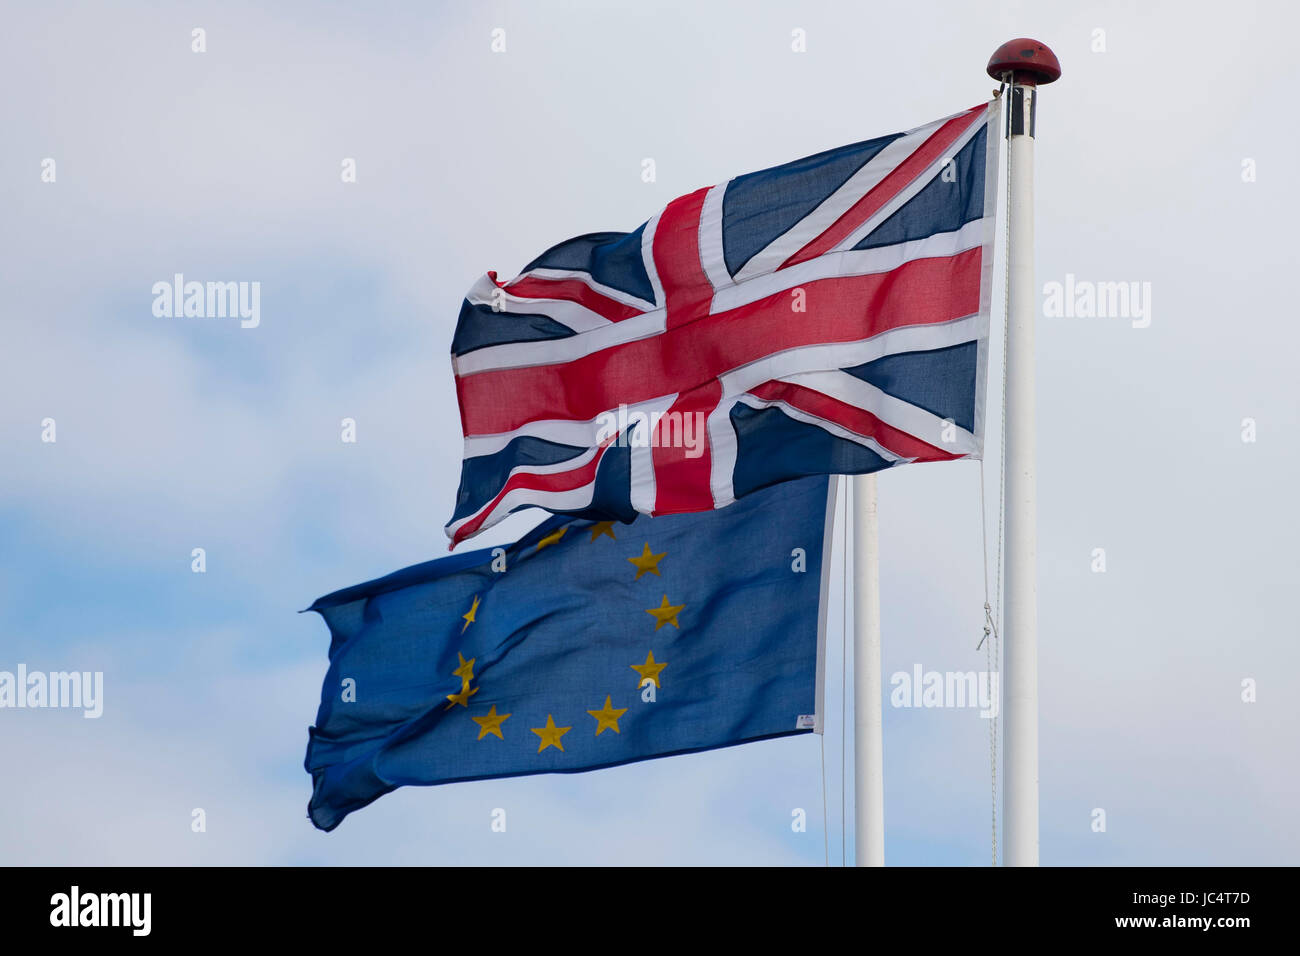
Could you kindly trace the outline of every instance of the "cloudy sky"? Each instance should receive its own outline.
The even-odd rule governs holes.
[[[0,863],[838,864],[843,844],[840,627],[833,623],[828,732],[602,771],[396,791],[324,835],[307,823],[303,752],[326,666],[327,632],[316,616],[296,614],[320,594],[443,554],[461,447],[447,352],[460,298],[484,270],[511,275],[548,245],[581,232],[633,229],[675,196],[743,172],[929,121],[990,98],[987,57],[1006,38],[1033,35],[1055,48],[1066,75],[1041,95],[1037,171],[1037,281],[1149,282],[1151,318],[1042,316],[1038,331],[1042,862],[1049,864],[1295,863],[1300,853],[1300,657],[1295,600],[1300,529],[1294,219],[1299,208],[1292,44],[1300,16],[1286,3],[1067,3],[655,2],[457,2],[432,3],[31,3],[10,13],[0,44],[5,149],[0,152],[0,316],[0,669],[104,671],[104,716],[90,721],[74,710],[0,710]],[[903,468],[880,478],[884,672],[983,670],[979,465],[963,462]],[[989,728],[973,709],[885,709],[886,853],[890,864],[988,864],[990,829]],[[174,276],[261,283],[260,324],[154,316],[152,286]],[[996,488],[999,442],[991,427],[985,480]],[[506,541],[536,520],[517,515],[490,535]],[[494,807],[510,812],[505,835],[488,827]],[[357,421],[357,443],[340,441],[341,419]],[[207,573],[191,573],[191,551],[205,548]],[[807,810],[808,832],[791,831],[792,809]],[[206,811],[207,832],[191,832],[193,809]],[[341,182],[343,160],[356,160],[356,183]]]

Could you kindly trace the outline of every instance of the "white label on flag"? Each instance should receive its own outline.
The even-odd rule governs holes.
[[[815,715],[798,715],[796,723],[796,729],[815,729]]]

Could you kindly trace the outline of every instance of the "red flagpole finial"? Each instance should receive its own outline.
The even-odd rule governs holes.
[[[1018,38],[1006,42],[997,49],[988,62],[987,71],[992,78],[1001,81],[1007,73],[1011,73],[1016,84],[1026,86],[1034,86],[1053,82],[1061,76],[1061,67],[1056,56],[1044,43],[1028,38]]]

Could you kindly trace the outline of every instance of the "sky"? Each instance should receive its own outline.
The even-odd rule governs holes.
[[[326,667],[327,631],[317,616],[297,613],[319,595],[443,554],[462,450],[447,350],[463,293],[486,270],[509,276],[553,243],[584,232],[632,230],[674,197],[744,172],[930,121],[989,99],[988,55],[1010,37],[1035,36],[1055,49],[1065,75],[1041,92],[1035,166],[1037,282],[1138,282],[1146,316],[1058,316],[1043,293],[1037,328],[1041,860],[1045,865],[1294,864],[1300,856],[1300,634],[1296,614],[1299,455],[1294,281],[1297,174],[1295,7],[1284,3],[1192,3],[532,2],[56,4],[11,8],[0,43],[5,149],[0,152],[0,669],[103,671],[103,716],[68,709],[0,710],[0,864],[836,865],[852,858],[852,740],[844,735],[842,589],[831,587],[826,732],[597,771],[397,790],[324,835],[305,819],[311,780],[301,766]],[[980,464],[967,462],[904,467],[879,476],[883,673],[984,670]],[[988,866],[992,816],[988,723],[974,709],[890,707],[884,712],[886,863]],[[261,283],[259,323],[155,315],[153,285],[174,277]],[[991,415],[984,468],[987,519],[995,530],[1000,447]],[[470,545],[514,539],[539,516],[521,513]],[[989,405],[1000,382],[1001,337],[994,333]],[[492,809],[508,809],[507,832],[491,831]],[[342,419],[355,420],[357,441],[341,442]]]

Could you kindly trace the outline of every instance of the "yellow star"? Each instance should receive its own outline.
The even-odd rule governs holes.
[[[613,521],[602,521],[595,523],[592,527],[592,532],[590,540],[594,542],[598,536],[607,535],[613,539],[617,540],[612,530],[614,523]]]
[[[642,686],[646,680],[651,680],[656,687],[661,687],[659,676],[660,672],[667,666],[666,662],[657,663],[654,658],[653,652],[649,652],[645,664],[629,666],[639,673],[638,687]]]
[[[543,538],[537,543],[536,548],[538,550],[556,543],[561,540],[567,531],[569,526],[565,525]]]
[[[450,702],[445,709],[450,710],[457,704],[468,708],[468,699],[475,694],[477,694],[480,688],[470,688],[467,682],[463,682],[461,691],[459,693],[447,695],[447,698]]]
[[[552,715],[548,714],[546,726],[542,728],[530,728],[532,732],[538,735],[541,741],[538,750],[538,754],[549,746],[554,746],[562,752],[564,750],[561,739],[564,734],[570,731],[572,727],[557,727],[554,723]]]
[[[474,679],[473,668],[476,658],[472,658],[467,661],[459,651],[458,656],[461,665],[457,669],[453,671],[453,675],[462,678],[462,691],[468,686],[469,682]]]
[[[476,622],[476,613],[480,603],[479,595],[475,595],[473,599],[472,606],[468,612],[462,616],[465,622],[462,628],[462,635],[470,624]]]
[[[676,628],[680,628],[677,618],[678,613],[684,609],[685,605],[672,606],[664,594],[662,604],[658,608],[646,609],[646,613],[650,614],[656,619],[655,632],[666,623],[670,623]]]
[[[598,723],[595,733],[597,737],[607,728],[611,729],[616,733],[621,733],[618,723],[618,719],[627,712],[627,708],[619,709],[612,708],[610,695],[607,696],[604,706],[601,710],[588,710],[587,712],[596,719]]]
[[[472,717],[471,719],[480,725],[480,729],[477,740],[482,740],[486,734],[494,734],[500,739],[504,739],[501,727],[502,723],[512,714],[497,714],[495,703],[491,708],[488,715],[481,717]]]
[[[635,580],[639,579],[645,572],[650,572],[660,576],[657,564],[667,553],[653,554],[647,542],[640,556],[625,559],[633,564],[637,569]]]

